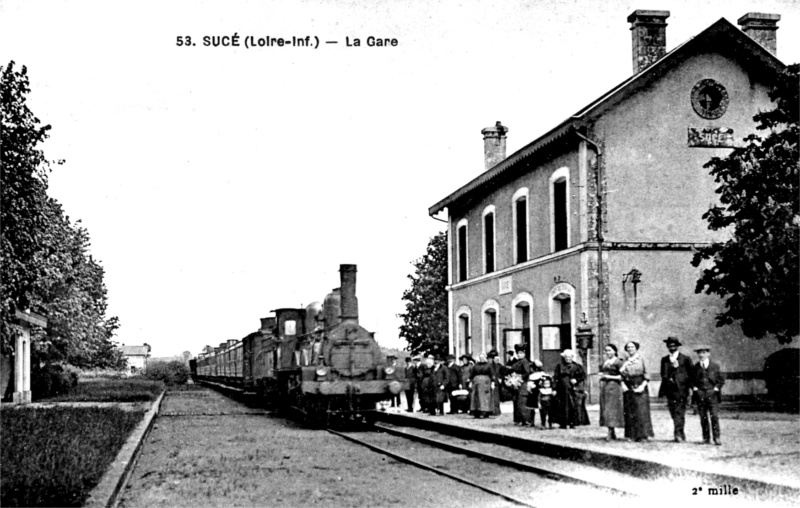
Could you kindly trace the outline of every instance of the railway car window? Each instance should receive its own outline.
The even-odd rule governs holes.
[[[293,320],[287,320],[284,324],[284,334],[287,335],[295,335],[296,333],[296,322]]]

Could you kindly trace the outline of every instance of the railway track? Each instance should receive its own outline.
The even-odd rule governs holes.
[[[494,454],[474,449],[472,445],[486,447],[483,443],[445,441],[379,424],[346,433],[328,429],[329,433],[366,447],[371,450],[399,461],[453,480],[490,494],[518,506],[538,507],[557,503],[559,498],[565,496],[592,499],[595,506],[632,506],[641,499],[635,494],[622,489],[609,487],[539,465],[533,465],[523,460],[501,457],[502,447],[496,445]]]

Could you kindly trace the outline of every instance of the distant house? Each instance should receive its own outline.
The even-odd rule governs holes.
[[[146,370],[151,348],[147,343],[140,346],[121,346],[122,353],[127,362],[128,373],[132,375],[142,370]]]

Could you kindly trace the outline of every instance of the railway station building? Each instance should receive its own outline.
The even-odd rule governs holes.
[[[564,348],[575,348],[590,378],[590,401],[597,401],[597,374],[605,344],[614,343],[621,352],[626,341],[637,340],[651,376],[651,395],[658,392],[660,358],[667,353],[662,340],[676,335],[694,359],[691,346],[707,342],[727,376],[726,395],[760,394],[765,390],[761,373],[766,357],[782,347],[773,339],[747,339],[737,325],[717,327],[715,317],[725,304],[717,295],[695,294],[695,286],[702,270],[691,265],[694,249],[725,238],[725,232],[710,232],[702,216],[717,199],[716,184],[704,166],[713,156],[724,157],[748,134],[755,132],[754,114],[775,107],[767,96],[777,75],[787,67],[776,56],[779,14],[748,13],[739,18],[740,29],[724,18],[667,53],[666,49],[667,11],[636,10],[627,18],[632,36],[632,75],[542,136],[507,157],[505,148],[508,128],[500,123],[484,129],[485,171],[429,208],[430,216],[448,215],[449,319],[450,350],[456,354],[507,350],[520,343],[551,372]]]

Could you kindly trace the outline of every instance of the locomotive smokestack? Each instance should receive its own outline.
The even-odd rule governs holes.
[[[341,293],[341,316],[342,322],[351,322],[358,323],[358,302],[356,296],[356,265],[341,264],[340,267]]]

